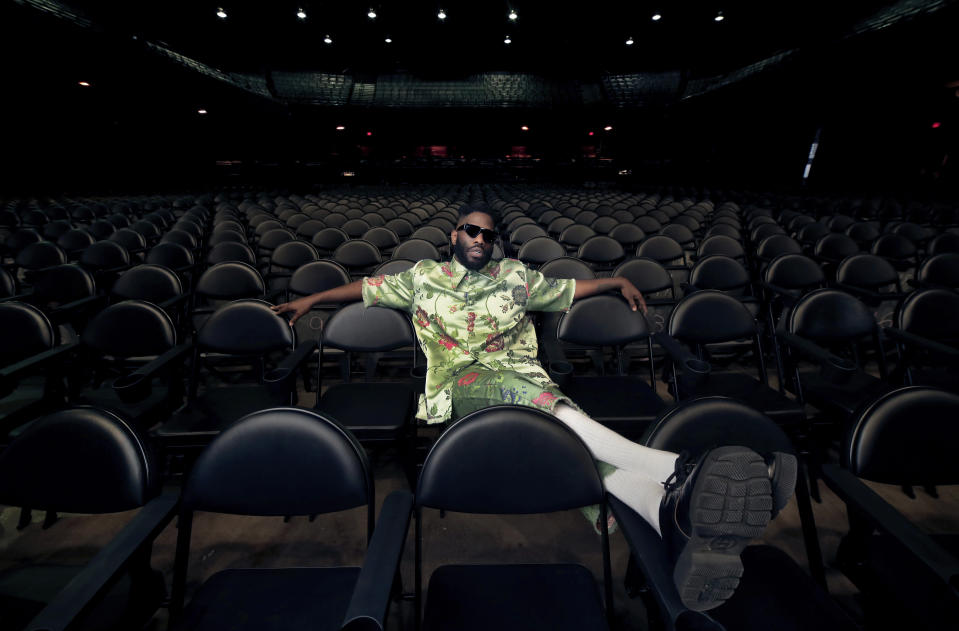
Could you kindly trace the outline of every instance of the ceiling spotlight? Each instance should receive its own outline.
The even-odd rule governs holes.
[[[628,46],[632,46],[634,43],[634,41],[632,37],[630,35],[625,42],[625,44]]]
[[[369,137],[373,135],[372,131],[367,131],[365,135]]]
[[[934,129],[937,129],[941,127],[941,123],[939,122],[933,122],[931,127]]]
[[[504,40],[504,44],[508,44],[507,45],[511,44],[512,41],[509,35],[507,35]]]
[[[302,20],[306,19],[307,15],[303,9],[299,8],[296,14],[296,17],[301,20]]]
[[[79,81],[78,84],[79,86],[86,87],[91,87],[91,85],[89,82],[85,81]]]
[[[197,112],[200,115],[205,115],[209,112],[205,109],[198,109]]]
[[[393,40],[389,37],[386,37],[384,40],[384,42],[388,44],[392,43]]]
[[[717,13],[718,14],[714,17],[714,21],[719,22],[723,21],[724,17],[722,11],[721,11]]]
[[[373,19],[377,18],[377,14],[374,9],[371,8],[368,13],[368,18]]]
[[[662,15],[660,13],[656,13],[651,16],[652,21],[658,21],[662,19]]]
[[[589,136],[594,136],[594,133],[596,132],[590,131],[588,133]]]
[[[222,7],[218,7],[216,14],[217,18],[223,19],[227,18],[227,14],[223,8]]]
[[[518,15],[515,10],[511,9],[509,15],[508,14],[508,19],[512,21],[516,21],[518,19]]]
[[[340,125],[335,128],[337,131],[341,131],[345,130],[345,126],[341,125]]]
[[[438,19],[443,20],[445,20],[447,16],[446,12],[442,9],[440,9],[437,15]]]
[[[323,39],[324,43],[328,44],[332,44],[333,42],[332,38],[327,34]]]
[[[608,125],[604,127],[604,131],[612,131],[613,127]]]
[[[529,127],[525,125],[523,125],[522,127],[521,125],[521,130],[524,131],[529,131]]]

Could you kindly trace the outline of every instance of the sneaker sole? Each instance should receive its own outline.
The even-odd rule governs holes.
[[[703,462],[692,492],[690,513],[691,536],[678,557],[673,577],[683,604],[691,610],[702,611],[719,606],[733,594],[743,573],[741,553],[751,540],[761,536],[771,517],[773,502],[768,467],[763,458],[749,448],[732,446],[714,449]]]

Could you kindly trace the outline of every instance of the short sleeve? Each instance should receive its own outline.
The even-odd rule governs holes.
[[[536,270],[527,269],[527,284],[528,298],[526,309],[530,311],[567,311],[572,304],[575,291],[575,280],[546,277]]]
[[[365,306],[382,306],[411,312],[413,301],[413,270],[409,270],[393,275],[383,275],[364,277],[362,283],[362,297]]]

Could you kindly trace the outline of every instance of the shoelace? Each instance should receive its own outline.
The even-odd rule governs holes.
[[[677,457],[674,470],[670,475],[663,483],[667,493],[683,483],[688,475],[692,457],[688,451],[684,450]]]

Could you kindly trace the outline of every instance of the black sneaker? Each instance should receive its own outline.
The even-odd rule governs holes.
[[[666,493],[660,508],[660,530],[675,562],[673,579],[682,601],[690,610],[703,611],[720,605],[732,595],[739,583],[743,570],[740,554],[750,541],[762,535],[774,508],[769,466],[759,454],[745,447],[725,446],[709,450],[691,467],[687,457],[680,456],[673,476],[665,483]]]

